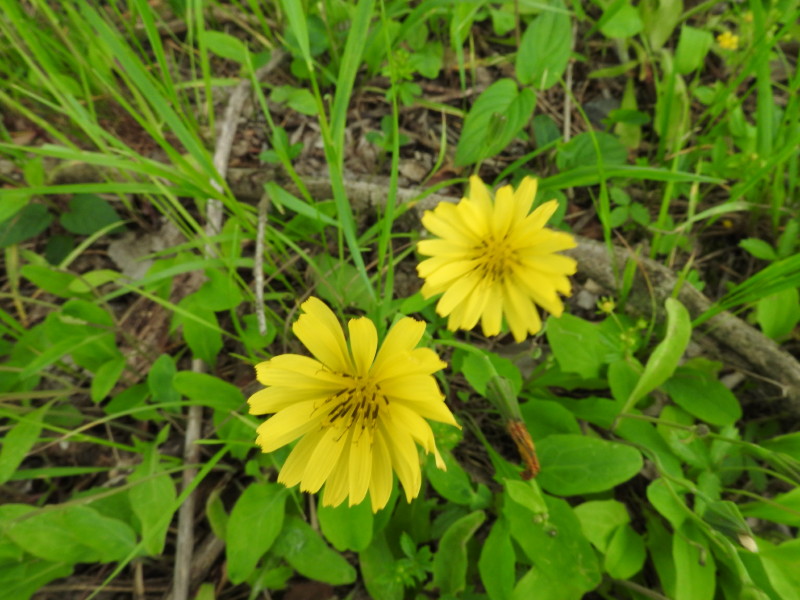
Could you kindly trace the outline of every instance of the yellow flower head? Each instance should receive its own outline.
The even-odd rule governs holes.
[[[739,36],[731,33],[730,31],[725,31],[718,35],[716,39],[722,49],[734,51],[738,49],[739,45]]]
[[[425,323],[404,317],[391,328],[379,350],[376,327],[366,316],[348,322],[350,342],[348,347],[342,328],[333,312],[319,299],[312,297],[301,305],[303,313],[293,326],[293,331],[315,358],[292,354],[279,355],[256,366],[257,380],[268,387],[252,395],[248,400],[251,414],[277,413],[257,428],[257,443],[264,452],[271,452],[299,438],[279,474],[278,481],[289,487],[299,484],[302,491],[315,493],[325,484],[322,505],[337,506],[349,498],[350,506],[361,503],[369,490],[373,512],[385,506],[392,492],[393,472],[397,473],[408,501],[419,494],[421,483],[420,461],[415,442],[434,454],[438,468],[445,468],[426,418],[458,426],[432,374],[446,366],[431,349],[416,347],[425,330]]]
[[[558,207],[555,199],[545,203],[529,214],[537,189],[537,179],[525,177],[515,192],[510,185],[499,188],[494,201],[480,177],[474,176],[470,178],[470,193],[457,204],[443,203],[423,215],[422,222],[425,228],[439,238],[419,241],[418,252],[429,257],[417,266],[418,274],[425,280],[421,291],[425,299],[443,293],[436,308],[440,315],[449,316],[448,329],[473,329],[480,319],[484,336],[500,334],[503,315],[516,341],[520,342],[541,329],[541,320],[535,305],[541,306],[555,316],[563,314],[563,304],[558,294],[570,295],[571,286],[567,276],[576,273],[576,260],[555,253],[577,246],[571,234],[543,227]]]

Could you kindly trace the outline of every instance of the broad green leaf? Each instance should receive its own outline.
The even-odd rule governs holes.
[[[778,256],[772,246],[765,241],[758,238],[747,238],[739,241],[739,246],[744,249],[753,256],[762,260],[773,261],[778,259]]]
[[[665,44],[672,34],[676,25],[680,22],[683,11],[683,0],[644,0],[639,6],[645,32],[649,36],[651,51],[656,52]]]
[[[174,504],[177,494],[175,483],[169,475],[163,472],[163,468],[157,464],[157,456],[155,452],[153,457],[142,464],[128,480],[134,484],[129,493],[132,508],[141,525],[141,531],[145,549],[150,556],[159,556],[163,551],[171,519],[167,517],[167,510]]]
[[[201,30],[202,41],[206,47],[214,53],[223,58],[243,64],[247,63],[247,49],[243,42],[238,38],[222,32],[209,30]]]
[[[126,365],[126,358],[123,356],[112,359],[104,363],[97,371],[92,379],[91,384],[90,396],[93,402],[98,403],[105,399],[114,387],[119,379]]]
[[[59,297],[66,298],[76,295],[69,288],[70,284],[77,278],[74,274],[58,270],[54,267],[47,265],[26,264],[20,270],[21,275],[46,292],[50,293]]]
[[[272,91],[270,98],[273,102],[280,103],[285,103],[292,109],[304,115],[315,116],[318,111],[315,99],[309,90],[305,88],[299,88],[288,85],[276,86]]]
[[[704,63],[706,56],[713,43],[713,37],[710,31],[695,28],[688,25],[683,25],[681,31],[675,56],[674,64],[676,72],[683,74],[687,74],[702,67]]]
[[[306,523],[297,517],[290,516],[285,519],[285,525],[275,545],[275,552],[283,556],[296,571],[305,577],[333,585],[345,585],[355,582],[357,575],[355,570],[344,557],[330,548],[323,540],[320,535]],[[246,533],[242,533],[242,537],[246,537]]]
[[[549,435],[560,433],[581,433],[581,429],[574,415],[562,405],[555,401],[536,399],[532,399],[520,406],[520,410],[528,430],[534,440],[544,438]]]
[[[627,161],[628,151],[624,144],[614,135],[603,132],[594,132],[593,134],[587,133],[581,133],[559,148],[556,158],[557,167],[563,171],[585,167],[596,167],[602,160],[603,166],[624,165]]]
[[[45,405],[26,414],[8,431],[4,435],[2,439],[2,448],[0,448],[0,485],[6,483],[15,472],[38,439],[42,428],[41,422],[50,405]]]
[[[36,203],[30,203],[25,206],[5,222],[0,222],[0,248],[4,248],[27,240],[34,237],[44,231],[50,224],[53,218],[45,205]]]
[[[674,373],[679,361],[687,346],[691,335],[691,322],[688,311],[680,302],[672,298],[666,300],[667,323],[665,336],[652,353],[639,380],[627,400],[622,412],[626,412],[635,406],[637,402],[666,381]]]
[[[273,545],[283,526],[285,512],[284,508],[287,492],[285,487],[276,483],[260,483],[256,482],[246,488],[234,505],[226,529],[226,555],[228,563],[228,576],[235,585],[246,580],[254,570],[259,560]]]
[[[686,521],[673,537],[673,558],[676,570],[676,583],[675,600],[712,600],[715,596],[716,569],[713,555],[710,551],[708,541],[693,522]]]
[[[482,355],[472,352],[467,352],[461,365],[462,372],[469,383],[480,394],[486,397],[487,385],[493,374],[484,357],[490,361],[492,366],[501,377],[506,377],[511,383],[515,393],[518,394],[522,387],[522,378],[518,367],[510,360],[489,351],[484,351]]]
[[[516,61],[516,75],[522,83],[531,85],[540,90],[546,90],[559,81],[565,71],[570,57],[573,40],[571,19],[566,8],[561,0],[550,0],[542,13],[531,21],[521,39]]]
[[[86,506],[52,507],[40,510],[35,514],[16,521],[7,528],[7,535],[16,543],[34,556],[54,562],[98,562],[103,563],[121,560],[133,551],[135,544],[135,536],[133,530],[126,524],[119,520],[103,516],[95,510]]]
[[[800,462],[800,431],[787,434],[760,441],[759,445],[763,448],[776,452],[781,452],[787,454],[796,460]]]
[[[442,595],[455,594],[462,591],[466,588],[466,576],[468,565],[467,544],[480,526],[485,520],[486,516],[484,512],[479,510],[462,517],[453,523],[445,532],[439,542],[438,549],[433,562],[433,584]]]
[[[461,505],[470,506],[474,501],[476,494],[471,481],[464,469],[453,456],[450,452],[442,449],[441,455],[447,467],[445,470],[438,469],[432,461],[426,461],[425,472],[429,482],[440,495],[451,502]]]
[[[554,600],[580,600],[589,591],[595,588],[601,581],[601,574],[596,552],[582,533],[580,524],[571,507],[564,500],[546,496],[548,518],[543,520],[518,503],[511,501],[504,503],[503,513],[508,520],[511,536],[540,573],[537,580],[558,582],[558,587],[552,592],[558,595],[549,595],[546,588],[542,588],[542,597]],[[513,598],[524,599],[516,590]],[[540,598],[538,593],[530,597]]]
[[[515,82],[510,79],[500,79],[484,90],[475,102],[466,117],[461,135],[456,149],[455,164],[461,166],[472,164],[493,156],[502,151],[518,134],[531,118],[536,100],[535,95],[527,88],[519,92]]]
[[[535,480],[522,481],[510,479],[505,479],[503,483],[506,492],[509,498],[528,509],[534,514],[546,514],[547,509],[545,500],[539,487]]]
[[[515,582],[515,566],[516,558],[510,534],[508,522],[505,518],[499,518],[494,524],[482,547],[478,564],[481,580],[488,595],[491,600],[505,600],[511,596]],[[505,484],[512,483],[508,480]]]
[[[697,436],[691,428],[695,423],[694,417],[676,405],[665,405],[661,411],[658,423],[656,427],[658,432],[668,445],[673,453],[691,466],[702,469],[712,469],[712,464],[708,444]],[[674,422],[680,425],[674,428]]]
[[[622,580],[628,579],[640,571],[644,564],[646,553],[643,539],[629,524],[625,524],[615,530],[608,545],[604,563],[604,567],[611,577]]]
[[[329,542],[340,552],[348,550],[360,552],[367,548],[371,543],[373,534],[373,514],[369,497],[355,506],[349,506],[344,503],[336,507],[320,506],[317,511],[318,518],[322,532]]]
[[[653,481],[648,485],[646,493],[647,498],[653,507],[664,517],[669,521],[672,527],[676,529],[681,526],[691,513],[691,509],[687,507],[682,495],[686,490],[671,483],[664,479],[659,478]]]
[[[613,38],[627,38],[632,37],[639,33],[643,28],[643,24],[637,10],[632,4],[626,2],[622,3],[616,2],[611,5],[618,8],[612,13],[605,12],[601,19],[600,24],[600,30],[606,37]]]
[[[794,527],[800,527],[800,487],[797,487],[786,493],[773,497],[768,500],[749,503],[741,507],[742,513],[745,517],[752,517],[784,524]]]
[[[663,387],[672,400],[687,412],[708,423],[719,426],[731,425],[741,418],[742,414],[741,406],[733,393],[718,380],[714,374],[705,370],[695,369],[688,366],[682,366],[677,368],[673,376],[664,383]]]
[[[29,201],[29,197],[25,195],[20,195],[16,196],[8,196],[0,205],[0,223],[4,223],[10,219],[25,207]]]
[[[358,271],[349,261],[339,259],[327,254],[322,254],[315,257],[315,268],[312,272],[315,280],[316,293],[323,299],[335,306],[355,306],[364,309],[368,309],[369,297],[365,284]]]
[[[99,287],[116,280],[121,277],[121,273],[110,269],[99,269],[84,273],[69,283],[69,290],[77,294],[88,294]]]
[[[223,347],[222,335],[220,332],[218,319],[213,311],[201,307],[192,299],[184,307],[184,302],[180,302],[182,306],[191,312],[205,323],[189,318],[181,318],[184,339],[195,357],[202,359],[206,364],[211,365],[215,364],[217,356]]]
[[[240,411],[245,403],[245,398],[239,388],[213,375],[191,371],[180,371],[175,374],[172,383],[175,390],[184,396],[188,397],[193,403],[224,411]]]
[[[797,288],[789,288],[762,298],[756,303],[756,320],[766,336],[774,340],[781,340],[790,336],[800,320],[800,295]]]
[[[207,309],[213,311],[223,311],[235,308],[244,301],[243,295],[233,274],[213,268],[205,269],[207,280],[195,294],[195,301]]]
[[[177,372],[174,360],[169,354],[162,354],[151,366],[147,376],[147,385],[155,403],[171,403],[180,401],[180,394],[173,388],[173,381]]]
[[[587,539],[602,553],[606,553],[611,537],[615,530],[630,522],[630,517],[624,504],[616,500],[596,500],[585,502],[573,508],[581,524],[582,530]]]
[[[760,553],[763,566],[773,587],[778,593],[781,600],[800,600],[800,570],[798,566],[800,562],[800,540],[793,539],[776,546],[761,544]]]
[[[562,370],[567,373],[576,373],[585,379],[598,378],[603,362],[603,348],[600,332],[596,324],[584,320],[569,314],[563,314],[559,319],[548,319],[546,330],[547,339],[552,351]]]
[[[73,570],[72,565],[61,562],[51,562],[28,557],[25,561],[0,564],[0,589],[7,600],[27,600],[44,586],[53,580],[69,576]]]
[[[541,465],[541,471],[538,477],[538,483],[549,493],[567,496],[599,492],[610,489],[634,477],[642,467],[642,457],[639,451],[630,446],[595,438],[570,434],[555,434],[537,442],[537,450]]]
[[[383,533],[375,535],[370,546],[358,554],[360,568],[365,587],[371,598],[379,598],[383,600],[402,600],[404,596],[404,584],[403,579],[397,571],[397,564]]]
[[[68,204],[69,210],[60,217],[61,224],[69,232],[81,235],[90,235],[110,225],[121,221],[121,217],[109,202],[94,194],[75,194]],[[124,231],[122,227],[114,229],[113,233]]]

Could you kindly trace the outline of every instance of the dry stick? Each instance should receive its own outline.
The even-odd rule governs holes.
[[[188,600],[191,584],[191,568],[194,545],[195,490],[186,499],[179,510],[172,600]],[[231,148],[241,112],[250,91],[251,84],[249,80],[243,80],[236,88],[229,99],[218,136],[213,159],[214,166],[222,179],[226,177]],[[184,464],[198,464],[200,457],[200,448],[195,442],[200,438],[202,426],[202,407],[198,405],[191,405],[188,410],[184,447]],[[207,237],[218,234],[222,229],[223,207],[219,200],[209,198],[207,204],[207,221],[205,231]],[[270,62],[256,72],[256,80],[260,80],[283,60],[283,53],[275,52]],[[184,489],[191,484],[197,473],[197,468],[188,468],[183,471],[182,485]],[[202,373],[205,369],[202,359],[193,359],[191,370]],[[214,254],[212,243],[206,242],[205,253],[209,256]],[[223,189],[216,181],[212,180],[212,184],[220,193]]]
[[[266,190],[259,201],[258,210],[257,235],[255,252],[254,265],[255,292],[256,298],[256,313],[258,322],[259,332],[262,336],[266,335],[267,331],[264,297],[264,279],[263,258],[265,247],[266,226],[269,203],[270,199]]]

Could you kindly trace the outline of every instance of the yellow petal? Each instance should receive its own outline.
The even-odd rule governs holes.
[[[282,354],[267,361],[256,365],[256,378],[265,385],[274,385],[302,389],[310,388],[322,390],[338,390],[347,384],[341,376],[331,372],[320,362],[311,358],[297,354]]]
[[[382,435],[378,432],[374,437],[374,441],[372,463],[372,469],[369,487],[372,509],[375,513],[386,505],[391,495],[393,480],[393,474],[391,460],[388,449]]]
[[[541,321],[531,302],[516,286],[511,285],[507,279],[504,286],[505,299],[504,297],[504,309],[509,327],[516,342],[523,342],[527,336],[528,332],[535,333],[541,329]]]
[[[572,235],[565,232],[548,229],[542,229],[526,235],[530,241],[520,252],[521,255],[527,257],[550,254],[576,247],[577,243]]]
[[[435,239],[420,240],[417,244],[417,249],[419,253],[427,256],[456,257],[461,257],[473,247],[473,243],[465,244],[457,244],[449,240]]]
[[[313,416],[314,402],[302,402],[286,408],[282,410],[262,424],[257,429],[258,436],[256,442],[262,448],[263,452],[271,452],[277,449],[320,426],[322,416]]]
[[[292,450],[284,464],[279,474],[278,481],[288,487],[292,487],[300,483],[303,477],[313,452],[326,430],[322,428],[307,433],[297,444]]]
[[[532,298],[534,302],[552,314],[559,316],[563,311],[563,304],[557,294],[551,277],[542,276],[534,272],[529,271],[515,270],[513,281],[513,285],[519,288],[526,294]]]
[[[500,334],[502,323],[502,290],[498,284],[494,284],[490,290],[490,294],[481,318],[482,331],[485,336],[494,336]]]
[[[540,255],[529,258],[524,258],[521,262],[525,267],[548,274],[565,275],[571,275],[575,273],[577,269],[577,261],[570,257],[557,254],[548,254],[544,255]]]
[[[347,497],[349,489],[348,482],[349,484],[349,459],[346,450],[341,455],[326,482],[322,500],[323,506],[337,506],[343,503]]]
[[[406,316],[393,325],[387,334],[374,361],[371,371],[374,377],[381,378],[384,369],[392,364],[398,356],[404,355],[416,347],[425,331],[425,323]]]
[[[451,261],[426,277],[426,283],[433,286],[448,286],[458,279],[471,272],[476,268],[476,261],[471,259],[466,260],[455,260]]]
[[[456,281],[444,294],[438,302],[436,308],[437,313],[442,316],[446,316],[450,314],[457,305],[461,304],[464,300],[481,282],[481,278],[472,273]]]
[[[361,503],[368,491],[372,472],[373,446],[372,436],[368,436],[363,433],[349,445],[349,505],[353,506]]]
[[[442,238],[452,243],[467,246],[473,245],[475,241],[470,232],[462,229],[445,217],[449,209],[442,207],[452,206],[442,203],[433,211],[426,211],[423,215],[421,222],[426,229],[438,237]]]
[[[509,185],[500,188],[497,192],[495,199],[494,213],[493,217],[492,228],[496,240],[502,239],[506,236],[512,224],[515,214],[514,194],[512,187]]]
[[[514,194],[515,211],[514,220],[515,223],[520,223],[526,218],[529,212],[536,195],[538,186],[538,179],[526,175],[520,183]]]
[[[466,299],[464,306],[464,313],[461,327],[466,330],[471,330],[478,322],[489,300],[492,284],[483,280]]]
[[[319,299],[312,297],[302,304],[301,308],[304,312],[293,325],[293,331],[314,356],[327,367],[338,373],[351,373],[352,369],[349,358],[349,354],[342,329],[334,313]]]
[[[527,231],[542,229],[556,211],[559,205],[557,200],[550,200],[540,205],[524,222],[524,227]]]
[[[487,217],[492,211],[492,201],[490,192],[478,175],[472,175],[469,180],[470,189],[469,190],[469,198]]]
[[[311,400],[320,401],[331,395],[333,393],[312,388],[304,389],[299,389],[273,386],[256,392],[248,399],[249,409],[249,413],[255,415],[271,413],[275,413],[297,403]]]
[[[418,402],[436,401],[437,402],[442,400],[443,396],[434,377],[430,375],[405,375],[381,381],[380,384],[381,390],[390,400],[395,399],[401,399]]]
[[[387,423],[382,416],[379,421],[379,430],[386,443],[394,470],[403,486],[408,503],[419,494],[421,483],[421,475],[418,452],[411,436],[407,433],[394,427],[391,422]]]
[[[362,376],[367,374],[374,360],[378,342],[377,331],[373,322],[369,319],[365,317],[350,320],[348,324],[350,337],[350,342],[353,361],[355,365],[357,374]]]
[[[399,403],[389,404],[388,409],[393,427],[399,427],[404,429],[428,453],[434,450],[436,446],[434,436],[429,424],[415,411]]]
[[[319,440],[310,458],[300,485],[300,490],[312,493],[316,493],[326,481],[336,464],[345,446],[347,434],[343,435],[341,430],[332,427],[326,429],[325,433]]]

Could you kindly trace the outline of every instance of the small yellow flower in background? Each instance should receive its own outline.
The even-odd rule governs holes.
[[[739,45],[739,36],[731,33],[730,31],[725,31],[717,36],[717,41],[719,45],[722,49],[734,51],[738,49]]]
[[[279,474],[278,481],[289,487],[299,484],[302,491],[315,493],[325,484],[322,505],[337,506],[348,498],[351,506],[361,503],[369,490],[373,512],[385,506],[390,496],[395,471],[409,501],[419,494],[421,483],[420,461],[416,444],[435,455],[437,467],[445,469],[426,418],[458,426],[432,374],[447,366],[431,349],[416,347],[425,331],[425,323],[405,317],[391,328],[379,350],[377,331],[372,321],[365,317],[349,320],[349,349],[341,326],[334,313],[319,299],[312,297],[301,305],[302,314],[293,326],[293,331],[315,358],[292,354],[279,355],[256,366],[257,380],[268,387],[252,395],[248,400],[251,414],[277,413],[257,428],[257,443],[264,452],[271,452],[299,438]]]
[[[525,177],[515,192],[510,185],[499,189],[493,202],[489,191],[479,177],[470,177],[470,193],[457,204],[441,203],[432,211],[426,211],[421,220],[425,228],[439,238],[419,241],[418,253],[430,257],[417,266],[419,276],[425,280],[421,293],[426,298],[443,293],[436,307],[438,314],[448,317],[448,328],[471,330],[480,320],[484,335],[490,336],[500,334],[503,315],[517,343],[541,330],[542,322],[535,305],[539,305],[557,317],[563,313],[563,304],[558,294],[570,295],[572,288],[567,276],[576,273],[576,260],[555,253],[577,246],[572,235],[544,227],[559,205],[555,199],[545,203],[529,214],[537,189],[537,179]]]
[[[601,313],[608,314],[613,313],[616,307],[615,301],[610,297],[601,297],[597,303],[598,309]]]

